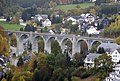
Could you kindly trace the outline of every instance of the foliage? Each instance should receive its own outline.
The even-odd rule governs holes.
[[[1,81],[7,81],[4,77]]]
[[[71,15],[81,15],[82,14],[84,10],[80,7],[81,8],[76,8],[69,10],[68,9],[68,14]]]
[[[116,38],[115,42],[119,45],[120,45],[120,36]]]
[[[31,32],[35,32],[36,28],[31,25],[32,24],[27,24],[25,27],[24,31],[28,32],[33,31]]]
[[[97,53],[101,53],[99,54],[105,53],[105,51],[103,47],[99,47]]]
[[[58,42],[57,41],[56,39],[54,42],[54,39],[51,43],[51,52],[56,55],[61,53],[61,47],[60,47]]]
[[[85,54],[77,53],[74,55],[74,59],[76,63],[75,67],[76,65],[78,67],[79,66],[83,66],[84,64],[84,60],[86,56]]]
[[[23,71],[25,72],[16,72],[12,78],[12,81],[32,81],[32,73],[28,71]]]
[[[8,54],[9,50],[9,45],[6,38],[4,37],[0,34],[0,56],[3,55],[7,56],[8,58],[9,54],[9,52]]]
[[[113,64],[113,63],[111,59],[111,56],[109,56],[105,53],[103,53],[103,54],[99,56],[99,57],[95,59],[95,68],[99,68],[99,77],[100,79],[104,79],[108,74],[111,70],[112,72]]]
[[[44,52],[44,42],[41,38],[38,42],[38,47],[39,51],[38,49],[39,52]]]
[[[119,25],[120,20],[120,16],[118,14],[115,20],[115,22],[112,22],[109,27],[104,29],[103,34],[105,37],[118,37],[120,33],[120,23]]]
[[[90,50],[91,53],[93,53],[97,52],[97,47],[101,44],[98,42],[94,44],[93,45]]]
[[[64,81],[64,76],[65,78],[64,72],[62,68],[58,68],[54,70],[53,73],[52,77],[50,81]]]
[[[22,66],[24,63],[22,56],[20,56],[18,61],[17,66]]]
[[[17,46],[17,42],[15,34],[11,34],[13,35],[10,35],[10,45],[16,47]]]

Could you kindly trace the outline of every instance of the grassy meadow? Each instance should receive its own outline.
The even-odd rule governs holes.
[[[95,5],[93,4],[95,3],[79,3],[81,4],[76,4],[64,5],[60,5],[56,6],[56,9],[60,9],[68,11],[68,10],[76,8],[76,6],[80,6],[82,8],[87,8]]]
[[[0,22],[0,26],[1,26],[6,30],[20,30],[20,28],[24,28],[24,26],[20,26],[19,24],[12,24],[7,22],[1,21]]]

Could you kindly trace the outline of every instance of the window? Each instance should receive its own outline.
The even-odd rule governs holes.
[[[87,58],[87,61],[90,61],[90,58]]]
[[[117,57],[117,55],[113,55],[113,57]]]

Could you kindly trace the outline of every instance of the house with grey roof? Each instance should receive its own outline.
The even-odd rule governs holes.
[[[93,53],[89,53],[86,57],[84,61],[84,67],[88,69],[94,67],[94,62],[95,58],[97,58],[102,54]]]
[[[101,43],[97,48],[98,50],[101,46],[101,48],[104,48],[105,52],[109,55],[111,55],[115,50],[120,48],[120,45],[119,45],[115,43]]]

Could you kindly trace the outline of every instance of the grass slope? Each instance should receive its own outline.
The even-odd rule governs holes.
[[[64,5],[59,5],[55,8],[58,9],[62,9],[68,11],[66,10],[74,9],[77,5],[81,7],[82,8],[87,8],[91,6],[94,6],[94,3],[82,3],[80,4],[76,4]]]
[[[11,24],[7,22],[0,21],[0,26],[1,26],[6,30],[20,30],[20,28],[24,28],[24,26],[21,26],[17,24]]]

